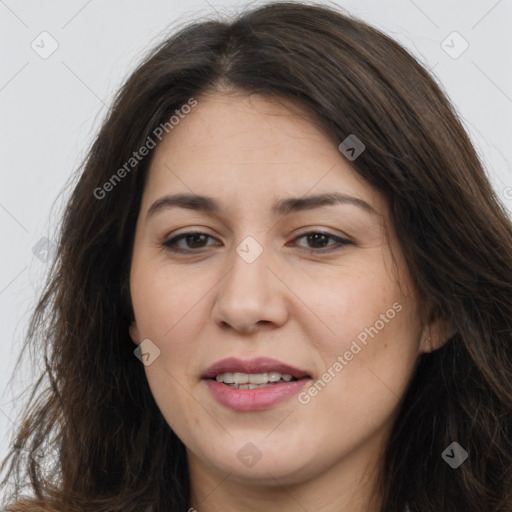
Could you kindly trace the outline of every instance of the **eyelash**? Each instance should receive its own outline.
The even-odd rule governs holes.
[[[331,252],[342,249],[344,246],[354,244],[350,240],[344,239],[327,232],[319,231],[312,231],[301,234],[293,240],[298,240],[308,236],[309,235],[323,235],[336,241],[336,243],[329,246],[331,248],[309,249],[302,247],[303,250],[311,254],[314,254]],[[212,236],[201,232],[189,232],[187,233],[183,233],[164,242],[162,244],[165,248],[173,252],[187,254],[200,252],[201,248],[197,250],[191,249],[181,249],[176,247],[176,243],[188,237],[199,235],[205,236],[209,238],[213,238]]]

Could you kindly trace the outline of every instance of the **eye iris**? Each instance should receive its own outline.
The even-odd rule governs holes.
[[[201,247],[205,244],[201,243],[206,241],[207,236],[203,234],[192,234],[186,236],[186,240],[189,247]]]
[[[325,247],[327,244],[329,237],[328,235],[321,233],[312,233],[307,235],[307,239],[309,244],[316,248],[321,247]]]

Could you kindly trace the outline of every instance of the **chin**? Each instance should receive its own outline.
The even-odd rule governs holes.
[[[222,474],[231,474],[229,478],[242,483],[273,486],[282,485],[300,484],[318,475],[319,465],[314,463],[312,455],[306,454],[304,450],[290,447],[289,450],[284,450],[282,443],[269,445],[268,440],[266,446],[262,442],[257,449],[256,444],[249,441],[239,443],[235,441],[230,443],[228,456],[222,457],[219,452],[212,454],[205,453],[200,457],[204,464],[214,468]],[[233,451],[233,444],[240,444],[243,448]]]

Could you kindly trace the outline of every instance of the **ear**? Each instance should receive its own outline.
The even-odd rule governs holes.
[[[430,353],[440,348],[450,339],[454,336],[457,330],[452,321],[445,317],[436,317],[424,326],[419,349],[420,353]]]
[[[140,334],[135,320],[133,320],[129,327],[129,333],[132,340],[136,345],[140,345]]]

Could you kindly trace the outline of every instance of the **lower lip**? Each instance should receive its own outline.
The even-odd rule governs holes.
[[[285,400],[299,393],[300,391],[310,379],[306,378],[295,381],[285,382],[271,385],[266,387],[251,389],[241,389],[232,388],[224,384],[212,379],[204,380],[213,396],[220,404],[232,409],[240,411],[255,411],[268,409],[280,402]]]

